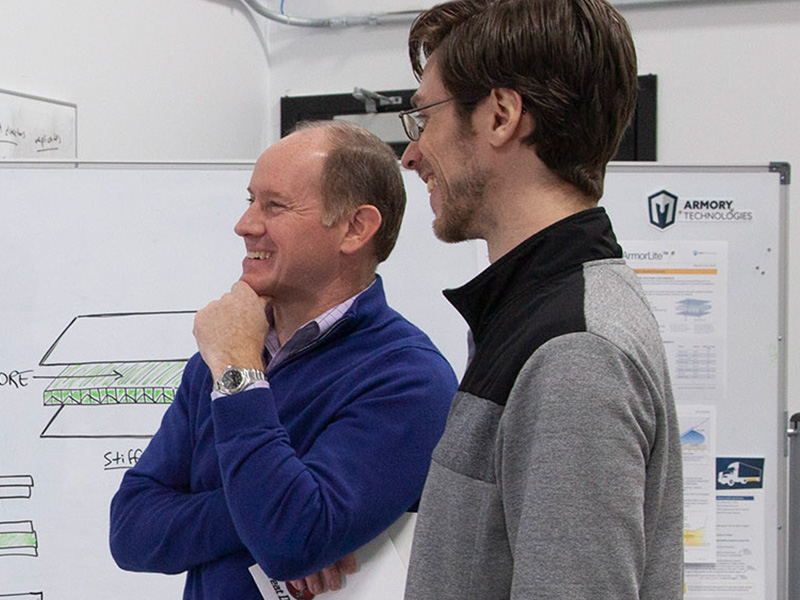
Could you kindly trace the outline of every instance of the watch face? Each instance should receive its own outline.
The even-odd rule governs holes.
[[[222,385],[229,390],[235,390],[241,385],[243,381],[243,377],[242,373],[237,370],[229,369],[223,373],[222,380]]]

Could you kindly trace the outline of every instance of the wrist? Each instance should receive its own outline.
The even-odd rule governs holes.
[[[266,380],[265,372],[261,369],[234,366],[228,365],[215,380],[213,387],[213,391],[225,395],[232,395],[244,391],[257,382]]]
[[[217,381],[229,367],[233,366],[238,368],[265,371],[263,360],[260,356],[256,358],[238,359],[230,356],[222,358],[216,359],[206,363],[211,372],[213,381]]]

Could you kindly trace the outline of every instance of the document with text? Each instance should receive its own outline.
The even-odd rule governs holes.
[[[401,518],[372,541],[356,551],[358,570],[355,574],[346,576],[344,586],[341,590],[325,592],[324,597],[333,600],[403,600],[406,577],[414,528],[416,521],[416,513],[405,513]],[[256,563],[250,569],[251,574],[265,600],[310,600],[315,597],[307,590],[298,592],[291,584],[269,578]]]

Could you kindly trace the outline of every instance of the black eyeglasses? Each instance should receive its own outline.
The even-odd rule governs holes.
[[[450,98],[405,111],[401,111],[398,115],[401,120],[404,130],[408,138],[412,141],[418,141],[424,129],[424,123],[419,113],[424,110],[449,102],[456,98]]]

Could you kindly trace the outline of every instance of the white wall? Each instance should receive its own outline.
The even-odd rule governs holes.
[[[0,88],[77,103],[78,107],[78,158],[82,160],[169,161],[191,160],[254,159],[260,151],[268,76],[267,59],[260,27],[237,0],[19,0],[3,0],[0,42]]]
[[[408,65],[406,45],[408,30],[412,20],[410,16],[408,21],[390,25],[319,29],[285,26],[267,20],[266,25],[270,63],[269,78],[270,82],[268,132],[271,141],[280,136],[280,97],[285,96],[299,96],[321,94],[347,93],[358,87],[374,90],[399,89],[415,89],[418,84]],[[330,6],[335,0],[320,0],[318,11],[303,11],[302,16],[331,14]],[[403,10],[394,2],[377,0],[370,12]],[[433,5],[435,1],[413,3],[420,8]]]

